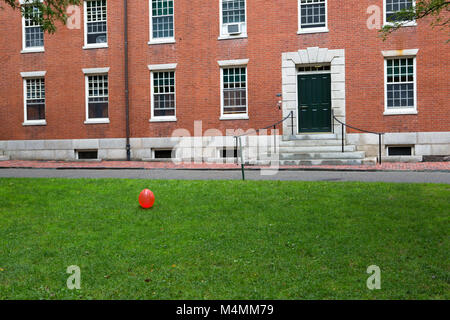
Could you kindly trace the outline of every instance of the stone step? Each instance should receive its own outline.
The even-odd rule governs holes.
[[[337,139],[337,134],[331,133],[320,134],[322,133],[318,134],[305,134],[283,137],[284,140],[324,140]]]
[[[280,160],[301,160],[324,159],[365,159],[365,152],[343,152],[345,153],[339,152],[317,152],[315,153],[280,153]]]
[[[6,161],[10,160],[10,157],[5,155],[0,155],[0,161]]]
[[[369,165],[373,165],[377,164],[377,157],[367,157],[363,160],[363,164]]]
[[[364,160],[365,159],[313,159],[309,160],[277,160],[273,161],[267,160],[259,160],[246,163],[252,165],[262,165],[266,166],[268,165],[273,166],[277,165],[284,166],[294,165],[296,166],[329,165],[362,165]]]
[[[314,153],[321,152],[319,153],[334,152],[342,152],[342,148],[340,144],[339,146],[298,146],[290,147],[280,146],[278,150],[279,153],[295,153],[299,154],[304,153]],[[356,146],[354,145],[348,145],[344,147],[345,152],[351,152],[356,151]]]
[[[325,139],[321,140],[296,140],[284,141],[280,141],[279,146],[282,147],[304,147],[325,146],[341,146],[342,144],[341,140],[337,139]]]
[[[395,162],[412,163],[421,162],[423,161],[423,157],[421,156],[382,156],[382,162]]]

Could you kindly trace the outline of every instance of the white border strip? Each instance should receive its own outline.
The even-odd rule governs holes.
[[[410,56],[414,56],[418,54],[419,49],[408,49],[404,50],[392,50],[382,51],[383,56],[386,57],[391,57]]]
[[[249,59],[240,59],[238,60],[224,60],[218,61],[218,63],[220,67],[235,66],[247,65],[249,63]]]
[[[22,77],[23,78],[40,77],[44,77],[46,73],[46,71],[36,71],[34,72],[22,72],[20,73]]]
[[[172,70],[176,69],[177,65],[177,63],[174,63],[170,64],[162,64],[148,65],[148,69],[151,71],[166,70]]]
[[[83,73],[86,74],[101,74],[108,73],[110,69],[109,67],[104,67],[106,68],[88,68],[82,69]]]

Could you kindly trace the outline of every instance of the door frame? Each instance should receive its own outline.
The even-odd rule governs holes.
[[[298,68],[305,65],[330,64],[331,68],[331,82],[332,88],[331,92],[332,108],[333,113],[340,121],[345,122],[346,118],[346,64],[345,49],[332,49],[316,47],[308,47],[291,52],[284,52],[281,54],[282,96],[282,117],[288,117],[292,112],[295,118],[292,126],[290,121],[283,122],[283,140],[289,140],[299,134],[298,131],[297,120],[298,106],[297,101],[298,97],[297,92],[297,76]],[[336,121],[333,128],[336,135],[340,138],[340,130]]]
[[[301,72],[297,71],[296,74],[296,101],[297,109],[296,111],[297,117],[296,123],[297,122],[296,128],[297,126],[296,134],[302,135],[311,134],[323,134],[332,133],[333,131],[332,124],[329,132],[300,132],[300,127],[299,122],[300,124],[299,103],[299,97],[298,86],[299,88],[298,80],[298,76],[301,75],[310,75],[325,74],[329,74],[330,76],[330,81],[331,79],[331,70],[326,70],[328,71],[321,71]],[[331,98],[330,104],[330,109],[333,110],[333,98]],[[331,87],[332,85],[332,80],[330,83],[330,96],[332,93]],[[298,70],[297,67],[296,70]]]

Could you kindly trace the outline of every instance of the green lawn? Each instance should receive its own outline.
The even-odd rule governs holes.
[[[450,299],[449,229],[450,187],[446,185],[367,183],[212,181],[170,181],[95,179],[0,179],[0,299],[413,299]],[[81,290],[68,290],[66,267],[77,264],[81,269]],[[149,210],[140,209],[137,200],[139,192],[146,187],[152,189],[156,196],[155,207]],[[381,269],[381,290],[367,290],[368,265],[378,265]]]

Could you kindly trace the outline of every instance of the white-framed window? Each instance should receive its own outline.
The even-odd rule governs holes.
[[[24,90],[24,121],[23,125],[46,125],[45,108],[45,80],[44,78],[45,72],[33,72],[29,73],[22,73]]]
[[[403,26],[415,26],[417,21],[403,21],[396,17],[396,13],[402,10],[411,8],[415,6],[415,0],[384,0],[384,25],[391,25],[396,22],[401,22]]]
[[[108,34],[107,33],[107,0],[85,0],[84,3],[84,48],[103,48],[108,46],[107,43]]]
[[[108,74],[109,68],[100,68],[96,69],[83,69],[85,76],[85,87],[86,109],[86,119],[85,124],[94,124],[109,123],[109,91]]]
[[[385,57],[385,115],[406,114],[417,114],[417,95],[416,62],[416,56],[402,56],[398,57]]]
[[[246,0],[220,0],[220,34],[219,39],[243,38],[247,37],[247,19]]]
[[[239,60],[237,61],[219,61],[221,81],[221,120],[248,119],[248,99],[247,70],[247,64],[248,60]],[[239,62],[246,62],[242,63]]]
[[[174,0],[150,0],[150,40],[149,44],[158,43],[175,43],[174,26]]]
[[[33,52],[44,52],[44,32],[41,25],[37,22],[33,21],[32,18],[36,18],[42,17],[42,13],[39,8],[22,0],[20,3],[24,6],[24,14],[22,18],[22,53]]]
[[[176,71],[175,73],[176,64],[167,64],[165,65],[149,65],[150,72],[151,94],[151,115],[150,122],[157,122],[176,121]]]
[[[328,19],[327,0],[298,0],[298,33],[309,33],[328,32]]]

